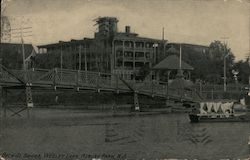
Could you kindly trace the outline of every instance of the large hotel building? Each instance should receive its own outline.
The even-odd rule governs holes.
[[[114,17],[102,17],[96,19],[96,25],[98,25],[98,32],[95,33],[94,38],[85,38],[81,40],[72,40],[67,42],[59,41],[58,43],[42,45],[38,46],[40,55],[39,53],[36,57],[36,67],[50,68],[55,67],[60,67],[61,63],[62,63],[63,68],[72,69],[79,69],[83,70],[104,72],[117,74],[121,75],[124,79],[135,79],[139,72],[142,67],[146,67],[150,68],[153,66],[165,57],[165,50],[166,40],[154,39],[141,37],[137,34],[131,32],[130,26],[125,26],[124,32],[118,32],[118,26],[117,28],[118,19]],[[46,64],[48,60],[52,60],[54,63]]]

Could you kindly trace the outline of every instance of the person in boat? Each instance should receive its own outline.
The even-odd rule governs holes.
[[[245,96],[245,103],[249,108],[250,106],[250,91],[248,90]]]
[[[215,109],[214,108],[213,106],[211,109],[211,113],[216,113]]]
[[[246,88],[244,92],[241,92],[240,96],[239,94],[239,102],[240,104],[245,106],[246,105],[246,101],[249,101],[247,100],[248,98],[248,93],[249,95],[248,88],[246,91]]]
[[[199,114],[200,113],[199,108],[200,108],[199,103],[197,103],[193,105],[192,108],[192,114]]]
[[[202,103],[204,102],[200,103],[198,107],[199,107],[199,110],[200,114],[207,114],[208,109],[206,105],[206,103]]]

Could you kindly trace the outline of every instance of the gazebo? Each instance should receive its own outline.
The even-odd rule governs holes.
[[[171,72],[176,72],[177,74],[179,70],[183,70],[181,71],[188,73],[188,75],[187,79],[190,79],[191,75],[191,72],[194,68],[185,62],[181,60],[181,63],[179,57],[175,55],[170,55],[161,61],[152,68],[153,71],[155,71],[156,79],[159,80],[160,80],[160,73],[168,72],[167,73],[167,81],[169,82]]]

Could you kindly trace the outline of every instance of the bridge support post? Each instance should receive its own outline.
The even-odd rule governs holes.
[[[3,88],[3,100],[4,114],[4,118],[8,117],[7,116],[7,107],[6,109],[7,105],[6,107],[7,95],[7,89]]]
[[[87,71],[86,68],[84,72],[85,74],[85,84],[87,84],[88,78]]]
[[[96,87],[98,93],[100,93],[100,80],[101,74],[102,73],[98,72],[97,82]]]
[[[154,80],[152,80],[151,87],[151,96],[154,97]]]
[[[6,118],[7,116],[7,112],[6,105],[5,101],[6,103],[7,93],[7,88],[6,90],[3,86],[1,89],[1,98],[2,96],[1,101],[1,106],[3,110],[3,117]]]
[[[80,91],[79,85],[80,79],[80,71],[79,69],[76,73],[76,88],[77,92]]]
[[[166,107],[170,106],[169,105],[169,97],[167,95],[166,100]]]
[[[135,111],[140,111],[139,103],[138,94],[137,92],[134,92],[134,103]]]
[[[0,101],[1,99],[0,103],[1,101],[0,105],[1,109],[0,107],[0,118],[3,117],[3,90],[1,89],[3,89],[1,85],[0,88],[1,94]]]
[[[58,72],[56,67],[54,70],[53,79],[54,90],[56,90],[56,80]]]
[[[118,84],[119,86],[118,82],[118,78],[119,79],[118,75],[115,75],[115,83],[116,93],[119,94],[119,89]]]
[[[32,96],[31,88],[28,84],[28,86],[26,86],[26,97],[27,111],[27,117],[30,118],[30,108],[33,108],[34,106]]]

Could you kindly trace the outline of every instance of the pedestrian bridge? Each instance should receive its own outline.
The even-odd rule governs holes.
[[[24,110],[33,107],[32,94],[32,90],[40,89],[52,89],[56,90],[65,89],[69,89],[77,91],[86,90],[90,90],[98,92],[114,92],[118,94],[125,93],[131,93],[134,97],[134,106],[136,111],[140,111],[138,96],[143,95],[155,97],[159,97],[167,100],[187,102],[195,102],[200,100],[201,98],[195,90],[186,90],[188,89],[178,90],[178,89],[169,87],[166,82],[154,81],[141,81],[125,80],[115,74],[103,73],[99,72],[83,71],[76,70],[60,69],[56,68],[48,70],[49,69],[35,69],[35,68],[27,70],[11,70],[1,65],[0,68],[0,85],[2,88],[2,99],[6,99],[8,89],[25,89],[26,93],[26,106],[18,112],[14,112],[13,116]],[[3,100],[2,104],[4,110],[11,109],[6,107]]]
[[[25,70],[12,70],[8,69],[1,65],[0,80],[0,86],[7,88],[17,88],[29,86],[33,89],[38,88],[45,88],[52,87],[55,89],[59,89],[63,88],[74,89],[77,91],[84,90],[96,90],[97,92],[106,91],[114,92],[118,93],[125,92],[135,92],[138,94],[142,94],[152,96],[154,97],[171,98],[178,100],[185,100],[192,101],[197,99],[197,95],[195,91],[191,90],[184,90],[180,91],[174,88],[169,88],[166,82],[154,81],[145,81],[141,82],[130,80],[124,80],[120,77],[118,75],[106,73],[86,71],[73,70],[63,69],[54,68],[49,70],[45,69],[35,69],[35,68],[24,71]]]

